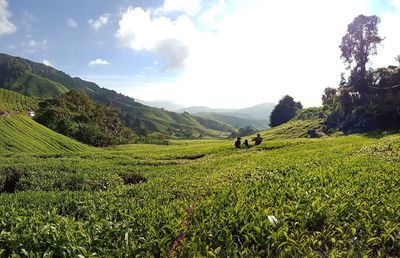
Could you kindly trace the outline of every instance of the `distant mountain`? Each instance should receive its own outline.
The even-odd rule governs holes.
[[[260,120],[248,118],[243,118],[239,117],[234,114],[224,113],[202,112],[194,114],[197,116],[220,121],[235,127],[238,128],[244,128],[248,126],[251,126],[258,130],[264,130],[268,128],[268,125],[267,120]]]
[[[189,106],[191,107],[186,107],[173,111],[180,113],[187,112],[192,114],[205,113],[224,113],[233,112],[237,109],[217,109],[211,108],[204,106]]]
[[[233,113],[240,115],[239,114],[249,118],[256,119],[264,120],[268,120],[270,114],[275,106],[275,104],[273,103],[263,103],[247,108],[237,110]]]
[[[224,122],[231,125],[235,127],[245,127],[249,125],[261,130],[268,128],[269,116],[273,109],[276,104],[270,103],[262,103],[248,108],[238,109],[216,109],[210,108],[203,106],[195,106],[183,108],[175,111],[178,112],[187,112],[194,115],[217,120]]]
[[[138,99],[134,99],[138,102],[145,105],[152,107],[158,108],[162,108],[169,111],[173,111],[178,110],[184,108],[184,106],[173,103],[169,101],[163,100],[146,101]]]
[[[74,78],[60,71],[48,66],[25,59],[4,54],[0,54],[0,88],[11,90],[30,97],[49,98],[56,97],[72,89],[84,91],[91,99],[100,104],[108,104],[122,109],[125,114],[125,124],[137,132],[144,133],[161,132],[173,137],[194,137],[198,136],[221,137],[225,137],[237,129],[230,125],[218,121],[187,114],[181,114],[167,111],[151,107],[138,103],[134,99],[105,88],[101,88],[97,84],[83,80],[79,78]]]

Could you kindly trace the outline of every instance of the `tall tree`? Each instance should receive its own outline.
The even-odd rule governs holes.
[[[300,102],[295,102],[293,98],[291,96],[287,95],[285,95],[274,108],[270,115],[270,121],[269,126],[274,127],[287,122],[291,119],[295,117],[297,110],[302,109],[302,106]]]
[[[354,87],[355,90],[361,93],[365,91],[367,86],[366,79],[367,78],[366,65],[369,60],[369,55],[377,55],[377,45],[382,42],[383,38],[378,35],[378,25],[380,21],[380,18],[376,16],[372,16],[358,15],[348,26],[346,35],[342,39],[340,47],[342,53],[341,58],[348,64],[347,69],[352,69],[351,74],[351,83]]]

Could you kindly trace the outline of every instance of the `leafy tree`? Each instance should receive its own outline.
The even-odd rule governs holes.
[[[138,137],[134,134],[132,130],[124,126],[121,121],[121,110],[96,104],[84,93],[79,91],[71,91],[55,99],[49,99],[39,104],[39,109],[35,117],[36,121],[55,131],[87,144],[101,147],[119,144],[132,143],[137,141]]]
[[[297,110],[302,109],[302,106],[300,102],[295,102],[293,98],[291,96],[287,95],[285,95],[274,108],[270,115],[270,119],[269,126],[274,127],[284,123],[295,117]]]
[[[348,26],[346,35],[342,39],[340,47],[342,53],[341,57],[348,65],[347,69],[352,69],[350,78],[355,90],[360,92],[365,92],[367,87],[366,80],[367,75],[366,66],[369,60],[369,55],[377,55],[377,45],[382,42],[383,38],[378,35],[378,25],[380,21],[380,18],[376,16],[372,16],[358,15]],[[352,68],[352,67],[355,62],[355,66]]]

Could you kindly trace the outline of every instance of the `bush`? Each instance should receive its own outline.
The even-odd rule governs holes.
[[[19,182],[20,178],[26,174],[25,171],[17,169],[18,168],[9,167],[5,168],[0,171],[0,188],[1,186],[0,192],[13,193],[14,193],[17,187],[17,183]]]

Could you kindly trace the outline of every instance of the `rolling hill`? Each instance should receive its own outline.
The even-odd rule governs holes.
[[[18,116],[4,117],[0,117],[0,152],[21,152],[25,153],[38,152],[48,153],[61,152],[73,152],[85,150],[88,150],[90,147],[55,132],[39,124],[27,116],[19,115]]]
[[[186,114],[179,114],[148,106],[138,103],[132,98],[123,95],[111,90],[103,88],[92,82],[85,81],[79,78],[73,78],[63,72],[48,66],[25,59],[4,54],[0,54],[0,88],[12,90],[31,97],[49,98],[58,96],[70,90],[79,90],[83,91],[99,104],[110,104],[123,110],[125,114],[126,125],[138,132],[148,133],[157,132],[161,132],[173,137],[196,137],[200,136],[213,137],[224,137],[236,130],[233,126],[214,120],[194,116]]]

